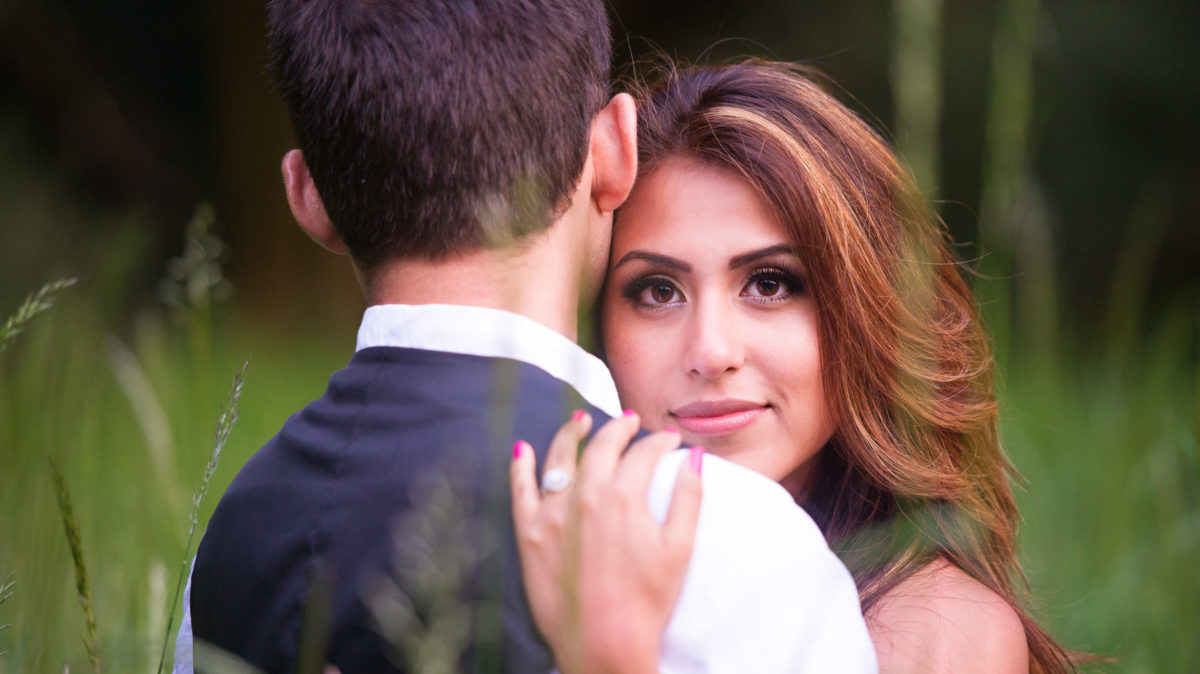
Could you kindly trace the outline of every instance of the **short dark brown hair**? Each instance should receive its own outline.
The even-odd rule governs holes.
[[[608,19],[600,0],[269,0],[269,43],[277,84],[290,110],[299,143],[330,218],[359,266],[369,274],[382,261],[394,258],[438,259],[508,241],[545,228],[566,204],[583,168],[590,121],[607,100],[611,51]]]

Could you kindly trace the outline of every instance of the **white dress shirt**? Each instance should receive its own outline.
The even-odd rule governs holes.
[[[693,555],[676,609],[663,636],[659,669],[665,674],[733,673],[876,672],[875,654],[860,612],[856,589],[851,576],[829,548],[815,524],[782,487],[766,477],[715,456],[705,456],[702,479],[704,491]],[[621,410],[612,376],[603,363],[564,336],[524,316],[493,309],[452,305],[378,305],[367,308],[358,333],[357,350],[385,345],[518,360],[533,365],[573,387],[586,401],[615,417]],[[688,452],[680,450],[664,458],[658,466],[647,498],[651,511],[660,521],[665,518],[676,475]],[[185,594],[185,613],[176,644],[175,673],[191,672],[190,579]]]

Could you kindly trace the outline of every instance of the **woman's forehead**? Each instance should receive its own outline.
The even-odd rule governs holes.
[[[642,176],[618,216],[614,239],[614,249],[654,243],[658,245],[711,242],[715,245],[721,241],[726,249],[734,242],[742,242],[738,247],[754,248],[783,239],[784,233],[774,221],[767,206],[749,183],[737,174],[725,168],[687,158],[673,158],[657,165],[649,174]]]

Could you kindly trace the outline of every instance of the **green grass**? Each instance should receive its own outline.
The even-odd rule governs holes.
[[[1021,542],[1025,568],[1043,606],[1040,613],[1046,624],[1067,646],[1118,658],[1107,670],[1127,672],[1200,672],[1200,613],[1194,604],[1200,592],[1200,447],[1197,424],[1198,384],[1195,314],[1180,308],[1156,324],[1124,358],[1060,350],[1050,354],[1012,354],[1004,375],[1002,436],[1012,459],[1027,480],[1027,488],[1017,496],[1023,519]]]
[[[95,658],[107,672],[153,672],[182,612],[173,600],[183,561],[192,554],[190,519],[203,525],[239,466],[277,431],[288,415],[322,393],[328,376],[350,359],[355,325],[315,326],[303,333],[279,334],[223,318],[219,299],[228,289],[220,274],[221,245],[209,234],[213,211],[202,206],[191,221],[186,251],[170,268],[160,294],[166,304],[128,317],[129,273],[145,244],[131,224],[121,246],[110,242],[76,287],[36,291],[24,308],[0,306],[0,318],[16,317],[0,330],[0,633],[0,673],[90,670],[89,646],[81,636],[94,623]],[[982,271],[991,277],[976,286],[997,345],[1003,443],[1026,482],[1020,494],[1022,556],[1039,606],[1035,612],[1063,645],[1118,659],[1098,669],[1123,672],[1200,672],[1200,453],[1200,305],[1191,294],[1166,299],[1169,307],[1150,315],[1146,288],[1163,225],[1158,186],[1149,185],[1113,279],[1110,314],[1074,328],[1059,309],[1048,215],[1039,206],[1028,170],[1037,0],[1001,0],[998,16],[981,211]],[[19,181],[8,180],[10,218],[30,241],[62,239],[30,250],[57,250],[89,230],[89,214],[72,215],[76,228],[64,227],[58,184],[17,162]],[[932,1],[896,0],[901,31],[894,82],[898,88],[917,87],[936,71],[939,22],[926,20]],[[937,186],[936,102],[918,89],[903,91],[898,133],[924,187]],[[248,358],[255,373],[240,401],[236,429],[212,438],[231,376]],[[74,535],[66,535],[49,459],[53,459],[70,494]],[[86,562],[90,621],[80,609],[76,559]],[[10,261],[18,271],[65,262],[26,255]],[[214,446],[221,446],[221,464],[212,472]],[[197,498],[200,484],[208,484],[209,498]]]
[[[47,457],[55,460],[70,491],[79,542],[88,569],[100,665],[107,671],[153,671],[169,626],[178,624],[180,609],[171,610],[174,584],[188,552],[189,506],[213,453],[213,422],[220,415],[230,377],[248,357],[255,372],[241,399],[239,416],[198,517],[201,527],[237,469],[292,413],[321,393],[328,375],[346,362],[352,350],[354,325],[304,334],[272,334],[218,321],[202,330],[152,310],[119,334],[98,314],[85,282],[61,296],[57,307],[34,320],[0,357],[0,509],[0,577],[15,580],[0,608],[0,672],[87,670],[92,667],[83,638],[86,624]],[[1200,430],[1197,425],[1200,394],[1195,303],[1182,301],[1148,325],[1138,309],[1110,322],[1108,332],[1086,334],[1057,325],[1054,341],[1035,339],[1042,329],[1010,330],[1001,351],[1002,439],[1027,484],[1019,496],[1022,513],[1022,555],[1046,624],[1067,646],[1120,658],[1108,671],[1173,672],[1200,671],[1200,614],[1193,605],[1200,591]],[[210,342],[197,343],[195,334],[211,335]]]
[[[241,404],[241,414],[198,516],[200,530],[239,466],[278,429],[288,415],[322,393],[328,375],[349,360],[354,332],[350,326],[335,346],[313,334],[304,339],[252,335],[235,327],[216,327],[211,344],[194,344],[192,328],[155,313],[140,317],[121,339],[94,309],[97,304],[83,283],[50,312],[36,319],[0,359],[0,506],[7,515],[0,524],[0,579],[12,574],[17,586],[0,608],[0,647],[0,672],[85,671],[92,669],[81,635],[86,624],[78,602],[72,558],[63,529],[47,458],[53,456],[70,491],[82,554],[86,560],[98,638],[97,658],[105,671],[155,671],[169,619],[177,626],[181,610],[171,613],[171,596],[185,551],[193,492],[204,476],[213,446],[211,433],[231,377],[247,357],[254,362],[255,378]]]
[[[1025,522],[1022,541],[1026,567],[1033,583],[1046,600],[1046,621],[1069,645],[1121,658],[1117,671],[1198,671],[1200,650],[1190,636],[1200,632],[1194,599],[1200,592],[1200,472],[1196,422],[1197,381],[1194,322],[1168,319],[1149,336],[1136,355],[1120,363],[1085,357],[1066,364],[1008,368],[1002,431],[1009,452],[1029,482],[1019,501]]]

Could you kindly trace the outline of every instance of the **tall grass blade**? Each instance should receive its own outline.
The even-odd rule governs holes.
[[[210,482],[218,467],[221,453],[225,446],[238,419],[240,399],[249,362],[245,360],[233,378],[230,389],[216,422],[213,437],[212,450],[199,486],[194,493],[189,518],[189,530],[183,558],[173,597],[157,672],[161,674],[164,665],[174,618],[185,579],[188,575],[193,538],[199,521],[199,511],[209,488]]]
[[[1035,87],[1033,63],[1041,0],[1003,0],[999,5],[992,47],[991,66],[992,79],[985,125],[985,140],[981,182],[978,257],[980,261],[978,271],[985,282],[976,284],[974,290],[984,315],[998,359],[1003,363],[1013,348],[1017,319],[1013,311],[1014,300],[1021,290],[1013,288],[1020,251],[1013,250],[1020,239],[1016,232],[1020,218],[1018,212],[1030,183],[1028,172]]]
[[[84,638],[84,645],[94,671],[99,674],[100,670],[97,645],[98,641],[96,623],[86,565],[79,533],[78,522],[74,513],[70,495],[61,472],[52,457],[48,459],[60,513],[74,564],[78,596],[86,621],[87,626]]]
[[[56,293],[75,284],[77,280],[73,278],[63,278],[47,284],[31,295],[19,306],[15,313],[8,318],[0,329],[0,352],[4,351],[10,342],[22,333],[29,322],[38,315],[53,307]]]
[[[14,578],[16,572],[10,572],[3,582],[0,582],[0,606],[13,596],[15,584]],[[9,626],[8,624],[0,625],[0,631],[6,630]],[[0,656],[7,654],[8,650],[0,650]]]
[[[140,669],[148,672],[153,663],[153,649],[151,645],[166,628],[167,622],[167,615],[161,610],[166,604],[166,597],[168,582],[168,571],[166,563],[160,558],[156,557],[150,561],[147,577],[146,610],[147,620],[142,633],[144,639],[143,643],[148,645],[145,651],[145,663]]]
[[[196,674],[262,674],[262,670],[241,658],[210,643],[203,640],[197,640],[194,645],[195,661],[196,665],[195,670]]]
[[[323,674],[328,653],[335,575],[331,565],[317,561],[311,569],[308,592],[297,650],[296,674]]]
[[[981,203],[981,242],[994,251],[1010,252],[1014,241],[1015,211],[1020,202],[1025,184],[1030,146],[1034,91],[1034,71],[1033,64],[1040,6],[1039,0],[1006,0],[999,5],[996,29],[992,49],[992,84],[986,121]]]
[[[174,452],[170,422],[149,379],[137,358],[121,340],[110,336],[108,343],[109,364],[120,389],[130,404],[130,408],[145,438],[149,456],[155,469],[155,477],[162,483],[168,483],[172,471],[171,458]]]
[[[1118,365],[1127,363],[1135,347],[1150,291],[1154,260],[1163,242],[1171,217],[1168,211],[1170,202],[1169,186],[1159,179],[1151,179],[1142,188],[1124,238],[1113,274],[1104,332],[1108,349],[1107,360],[1109,364]]]
[[[895,43],[891,71],[891,79],[896,112],[895,127],[899,150],[912,171],[921,191],[928,196],[936,192],[939,180],[939,132],[942,110],[942,74],[941,65],[943,0],[893,0]]]

